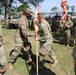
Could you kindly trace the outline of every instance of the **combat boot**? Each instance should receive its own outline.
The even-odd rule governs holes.
[[[12,70],[13,69],[13,65],[14,64],[10,63],[8,65],[9,70]]]
[[[69,47],[69,44],[67,44],[66,47]]]
[[[0,75],[4,75],[4,73],[5,73],[7,69],[6,66],[2,66],[4,67],[0,68]]]

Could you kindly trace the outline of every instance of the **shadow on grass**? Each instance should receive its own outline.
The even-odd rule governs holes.
[[[18,57],[20,57],[24,60],[25,60],[26,67],[29,75],[37,75],[36,71],[36,55],[32,54],[32,61],[34,62],[27,62],[28,60],[28,56],[26,52],[26,50],[25,52],[23,48],[21,51],[22,55],[21,53]],[[47,69],[44,65],[43,69],[39,69],[38,72],[39,70],[39,74],[38,75],[57,75],[55,73],[48,68]],[[53,63],[47,60],[44,62],[49,63]],[[10,54],[11,56],[11,53],[15,50],[13,49]],[[29,69],[29,66],[31,66],[31,69]],[[15,60],[14,64],[16,62]],[[39,57],[38,56],[38,58],[39,58]]]
[[[52,42],[57,43],[63,45],[67,46],[66,45],[66,42],[64,38],[63,40],[63,34],[61,34],[57,32],[56,32],[54,33],[53,34],[53,38],[56,39]],[[70,47],[73,47],[74,45],[73,40],[70,39]]]
[[[74,47],[74,43],[73,40],[70,40],[70,46],[73,47]]]
[[[57,75],[55,73],[48,68],[44,67],[42,68],[44,69],[39,69],[38,71],[38,75]],[[36,70],[37,69],[32,67],[30,71],[30,75],[37,75]]]
[[[56,39],[52,42],[60,44],[64,44],[63,37],[62,35],[57,32],[56,34],[56,32],[52,34],[54,39]]]
[[[7,29],[8,29],[8,25],[2,25],[2,28]]]

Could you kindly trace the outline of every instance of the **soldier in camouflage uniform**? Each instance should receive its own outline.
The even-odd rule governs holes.
[[[6,71],[6,65],[5,67],[6,59],[4,51],[3,40],[1,27],[0,25],[0,75],[5,75]]]
[[[63,27],[64,31],[64,39],[66,43],[66,46],[69,47],[70,41],[71,29],[72,25],[73,27],[73,22],[71,20],[71,15],[67,15],[67,17],[65,23]]]
[[[74,69],[75,75],[76,75],[76,41],[76,39],[74,44],[75,44],[74,46],[73,53],[72,56],[73,54],[74,64]]]
[[[23,15],[21,11],[19,14],[20,18],[19,17],[18,24],[18,29],[16,30],[15,37],[15,48],[13,52],[11,54],[9,62],[9,69],[13,69],[13,64],[15,61],[15,60],[20,53],[22,48],[26,49],[26,51],[28,55],[29,62],[32,62],[31,55],[32,54],[31,49],[31,44],[32,43],[28,42],[27,34],[28,36],[28,20],[32,15],[32,10],[28,8],[26,8],[26,10],[24,14]]]
[[[45,62],[45,57],[48,55],[53,61],[53,66],[55,66],[57,64],[58,60],[57,60],[55,55],[53,51],[52,50],[52,43],[53,39],[52,38],[51,31],[50,27],[48,23],[44,18],[44,13],[42,12],[40,13],[38,13],[39,27],[39,35],[40,35],[38,39],[36,40],[39,40],[40,44],[40,56],[39,63],[39,67],[43,68],[43,66]]]

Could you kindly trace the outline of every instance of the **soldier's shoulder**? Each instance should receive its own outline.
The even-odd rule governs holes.
[[[50,24],[45,20],[43,20],[43,24],[45,25]]]

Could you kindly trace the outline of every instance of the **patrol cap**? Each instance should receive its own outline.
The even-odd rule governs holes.
[[[33,11],[29,8],[26,8],[25,12],[30,14],[32,16],[33,15]]]
[[[44,16],[44,13],[43,12],[39,12],[38,15],[39,16]]]

